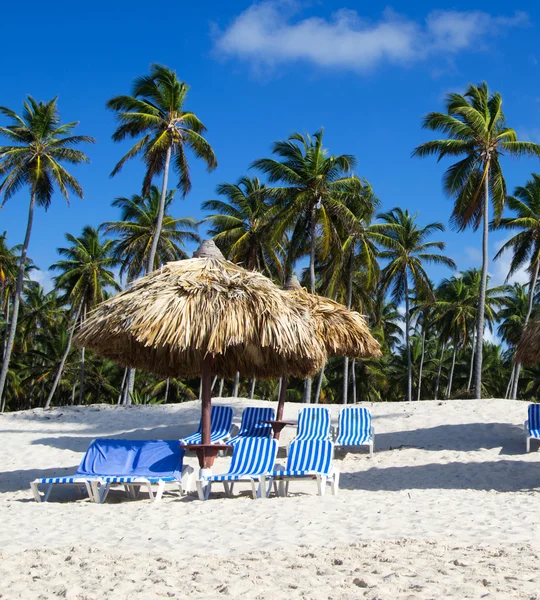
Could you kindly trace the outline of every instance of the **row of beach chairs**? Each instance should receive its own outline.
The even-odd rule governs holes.
[[[141,440],[97,439],[92,442],[73,476],[35,479],[30,485],[36,502],[47,501],[53,486],[59,484],[78,485],[95,503],[104,503],[112,486],[122,486],[130,498],[137,498],[141,489],[148,491],[150,499],[155,502],[159,502],[167,485],[172,484],[179,489],[181,496],[190,486],[190,480],[194,474],[194,468],[183,464],[185,450],[177,441],[165,440]],[[298,440],[291,443],[285,468],[277,468],[275,464],[278,450],[278,440],[267,437],[253,437],[240,440],[234,447],[228,473],[207,476],[195,481],[200,500],[208,500],[212,483],[223,482],[227,495],[232,495],[234,483],[247,482],[251,484],[253,498],[263,498],[268,497],[272,484],[279,495],[287,495],[289,481],[295,479],[316,479],[319,496],[324,494],[327,482],[331,485],[333,494],[337,494],[339,483],[339,472],[332,467],[334,445],[328,440]],[[46,485],[45,495],[41,496],[39,485]]]
[[[229,407],[217,405],[212,407],[211,423],[212,427],[211,439],[213,443],[224,441],[233,446],[233,455],[228,473],[204,477],[196,482],[200,499],[207,499],[213,482],[223,482],[227,494],[232,493],[235,481],[251,482],[253,497],[267,497],[273,484],[277,494],[284,495],[288,494],[288,483],[291,479],[308,478],[317,480],[318,494],[323,494],[328,482],[332,487],[332,492],[337,493],[340,474],[331,467],[335,446],[369,446],[371,456],[373,452],[374,434],[369,410],[357,407],[347,407],[340,412],[338,435],[334,436],[329,409],[322,407],[306,407],[299,414],[297,434],[289,446],[287,465],[279,470],[275,465],[279,443],[271,437],[272,429],[265,421],[274,420],[274,412],[272,408],[249,407],[243,410],[239,433],[231,438],[233,410]],[[104,502],[112,486],[123,486],[129,497],[136,498],[142,488],[147,490],[152,501],[160,501],[167,484],[178,486],[181,495],[190,485],[194,472],[192,467],[183,465],[185,450],[183,445],[201,442],[201,423],[197,432],[181,440],[146,440],[98,439],[93,441],[73,476],[35,479],[30,485],[36,501],[47,501],[54,484],[76,484],[96,503]],[[46,485],[43,497],[38,488]]]
[[[293,441],[308,440],[328,440],[333,442],[336,447],[368,446],[371,457],[374,450],[374,430],[370,411],[365,408],[357,407],[346,407],[339,412],[337,436],[331,424],[331,414],[329,409],[325,407],[306,407],[300,411],[298,418],[297,433]],[[272,427],[264,421],[270,421],[275,419],[275,414],[273,408],[248,407],[243,410],[240,427],[237,435],[231,436],[230,432],[232,427],[233,411],[231,407],[219,405],[213,405],[211,415],[211,443],[218,443],[225,442],[233,447],[242,440],[249,438],[272,436]],[[181,444],[194,444],[201,443],[201,424],[197,432],[181,440]]]

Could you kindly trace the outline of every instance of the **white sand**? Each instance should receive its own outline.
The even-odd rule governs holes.
[[[37,477],[60,476],[74,471],[92,438],[109,436],[174,440],[195,430],[199,417],[199,404],[122,408],[99,406],[0,415],[0,550],[0,598],[73,598],[82,599],[123,598],[351,598],[388,599],[469,598],[540,598],[540,576],[536,574],[540,549],[540,454],[525,454],[523,427],[527,403],[499,400],[379,404],[371,405],[376,433],[376,457],[371,461],[365,451],[337,456],[336,465],[342,471],[340,496],[317,497],[315,482],[291,484],[291,497],[252,501],[247,486],[238,485],[239,497],[224,499],[220,485],[207,503],[190,496],[167,495],[161,504],[151,504],[144,495],[138,501],[126,501],[121,491],[111,493],[105,506],[77,498],[73,487],[59,486],[48,504],[36,504],[27,483]],[[262,403],[244,400],[222,400],[234,406],[236,423],[244,406]],[[287,405],[285,418],[294,418],[302,405]],[[217,459],[214,472],[225,471],[228,459]],[[282,447],[294,435],[294,428],[288,428],[281,442]],[[333,406],[335,419],[340,407]]]

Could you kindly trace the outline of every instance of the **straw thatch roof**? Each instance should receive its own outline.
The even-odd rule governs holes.
[[[525,328],[523,332],[516,351],[515,360],[524,364],[534,364],[540,362],[540,320],[531,320]]]
[[[310,311],[315,327],[318,336],[324,344],[328,354],[332,356],[346,356],[350,358],[357,358],[378,357],[382,355],[379,344],[371,334],[363,316],[357,312],[349,310],[343,305],[328,298],[309,293],[301,287],[295,275],[286,282],[284,287],[296,300]]]
[[[214,357],[213,374],[232,378],[238,370],[243,377],[278,377],[285,373],[302,377],[313,374],[322,367],[326,359],[325,349],[313,332],[313,324],[308,310],[262,275],[245,269],[225,260],[212,242],[206,242],[195,254],[195,258],[169,263],[158,270],[138,280],[127,289],[101,305],[91,313],[77,333],[75,344],[87,347],[124,366],[134,367],[165,376],[200,376],[203,358],[208,354]]]

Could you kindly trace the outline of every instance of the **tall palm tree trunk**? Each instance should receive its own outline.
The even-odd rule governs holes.
[[[510,378],[507,387],[505,394],[505,399],[509,399],[513,385],[513,383],[515,375],[515,369],[516,367],[515,362],[512,367]]]
[[[457,344],[454,340],[454,345],[452,361],[449,379],[446,392],[446,399],[449,399],[451,394],[452,388],[453,378],[456,359],[457,351]]]
[[[357,404],[357,396],[356,375],[356,359],[352,360],[351,368],[352,382],[352,386],[353,404]]]
[[[10,324],[10,307],[9,294],[6,300],[5,321],[5,330],[3,342],[3,347],[2,356],[4,361],[7,350],[7,345],[9,336]]]
[[[475,367],[474,379],[475,397],[481,400],[482,392],[482,370],[483,348],[484,329],[485,313],[485,304],[487,281],[487,275],[489,256],[488,242],[489,222],[489,163],[486,167],[484,183],[483,229],[482,252],[482,265],[478,307],[477,328]]]
[[[445,342],[443,342],[441,346],[441,351],[440,355],[438,371],[435,384],[434,399],[437,400],[440,382],[442,368],[444,352],[445,350]]]
[[[82,405],[83,401],[84,386],[85,366],[85,346],[81,350],[80,378],[79,389],[78,406]],[[81,319],[81,323],[85,321],[86,315],[86,306],[85,306],[82,313]]]
[[[220,381],[218,396],[220,399],[223,395],[224,379],[225,378],[221,378]]]
[[[255,394],[256,379],[257,378],[253,377],[251,383],[250,395],[250,399],[253,399]]]
[[[412,363],[410,343],[410,317],[409,296],[408,275],[406,271],[405,276],[405,334],[407,358],[408,375],[407,390],[407,400],[412,402]]]
[[[424,320],[422,331],[421,352],[421,359],[419,368],[418,383],[417,397],[417,401],[420,401],[421,397],[421,389],[423,369],[424,360],[425,352],[426,327],[425,318]]]
[[[168,399],[170,383],[170,379],[168,376],[166,379],[165,393],[164,396],[164,403],[167,403]]]
[[[349,258],[348,272],[347,291],[347,308],[350,310],[352,303],[353,272],[353,260],[354,254],[352,251]],[[342,404],[347,406],[348,396],[349,370],[349,357],[344,357],[343,374]]]
[[[238,371],[237,371],[235,375],[235,379],[234,380],[232,396],[236,398],[237,396],[238,398],[239,383],[239,379],[240,375]]]
[[[155,230],[149,255],[147,269],[147,273],[153,272],[154,267],[154,263],[162,227],[164,215],[166,198],[167,192],[169,171],[171,158],[171,146],[169,146],[167,150],[163,175],[163,179],[158,216]]]
[[[325,369],[324,365],[320,372],[318,377],[316,390],[315,397],[315,404],[319,404],[322,387],[324,376]]]
[[[530,319],[531,314],[532,314],[534,298],[538,277],[540,265],[540,262],[537,261],[533,276],[531,280],[530,285],[528,304],[528,308],[526,316],[524,322],[524,328],[526,327]],[[515,364],[515,374],[513,383],[512,390],[511,398],[516,401],[521,367],[521,363],[517,362]]]
[[[44,409],[50,408],[51,402],[61,378],[64,369],[65,363],[70,352],[71,348],[73,335],[82,309],[83,302],[81,302],[77,310],[72,327],[71,328],[66,349],[63,355],[50,391],[45,404]]]
[[[467,388],[467,391],[470,391],[472,383],[473,372],[475,352],[476,348],[475,340],[476,332],[474,329],[472,333],[471,354],[471,359],[470,363],[469,376]]]
[[[118,396],[117,403],[118,406],[122,403],[122,399],[124,395],[124,388],[126,384],[127,376],[129,369],[125,368],[120,388],[120,392]]]
[[[13,307],[6,348],[0,373],[0,412],[4,412],[6,401],[5,403],[4,393],[9,366],[14,344],[21,296],[23,287],[26,259],[31,235],[36,197],[34,191],[31,192],[27,224],[24,242],[20,258],[18,275],[17,276]]]
[[[316,207],[314,203],[311,209],[310,238],[310,262],[309,266],[310,278],[310,292],[315,295],[315,265],[316,243]],[[312,387],[312,377],[305,379],[304,388],[304,397],[303,399],[305,403],[311,403]]]

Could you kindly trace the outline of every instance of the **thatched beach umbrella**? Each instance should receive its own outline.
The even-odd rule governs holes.
[[[371,334],[363,316],[357,312],[348,309],[341,304],[328,298],[308,293],[300,284],[296,276],[289,278],[284,286],[285,290],[294,298],[295,302],[305,307],[310,312],[317,337],[325,347],[329,356],[341,356],[351,358],[357,358],[378,357],[382,355],[379,344]],[[286,378],[283,378],[278,406],[277,421],[281,420],[285,401],[286,383]]]
[[[249,271],[226,260],[212,241],[205,241],[190,259],[169,263],[132,284],[129,288],[99,306],[86,320],[76,335],[76,342],[124,366],[134,367],[163,376],[202,376],[202,446],[210,445],[211,378],[213,374],[223,377],[233,377],[237,371],[244,377],[268,378],[281,376],[285,372],[301,377],[309,376],[321,368],[327,358],[324,346],[314,334],[309,311],[289,294],[280,289],[260,273]],[[212,464],[211,451],[198,453],[202,468]]]
[[[528,323],[523,332],[520,340],[518,344],[515,356],[515,360],[523,364],[528,365],[538,363],[540,362],[540,319],[533,319]]]

